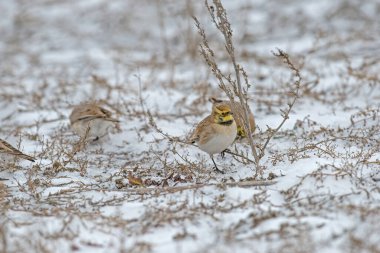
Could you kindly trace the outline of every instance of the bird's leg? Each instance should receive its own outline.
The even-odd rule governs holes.
[[[221,152],[221,157],[224,158],[225,156],[225,152],[232,152],[228,149],[226,149]]]
[[[222,174],[224,174],[224,172],[219,169],[216,164],[213,158],[213,155],[210,155],[211,158],[213,162],[215,167],[214,167],[216,171]]]

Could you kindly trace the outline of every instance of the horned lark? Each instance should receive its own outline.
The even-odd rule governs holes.
[[[199,148],[205,152],[209,154],[215,166],[216,171],[223,173],[217,166],[213,158],[214,154],[223,152],[226,149],[233,143],[236,137],[237,133],[237,127],[230,108],[227,104],[223,104],[219,105],[217,104],[213,106],[211,115],[208,116],[200,122],[192,134],[190,138],[191,143],[197,142]]]
[[[86,104],[81,104],[73,108],[73,110],[70,116],[70,121],[72,130],[79,136],[85,140],[96,141],[106,136],[110,128],[115,125],[115,123],[119,122],[118,120],[111,117],[113,113],[101,107],[95,103],[84,103]]]
[[[208,100],[213,103],[213,106],[218,105],[226,105],[230,106],[232,112],[237,125],[237,136],[240,140],[247,137],[246,131],[244,129],[244,123],[243,125],[244,119],[244,110],[242,105],[238,102],[233,102],[226,100],[217,99],[213,97],[212,97]],[[249,121],[251,133],[255,133],[254,132],[256,128],[254,116],[249,107],[248,106],[249,114]]]
[[[5,160],[12,156],[27,160],[34,162],[35,160],[36,159],[32,157],[23,153],[11,145],[7,142],[1,139],[0,140],[0,153],[1,157]]]

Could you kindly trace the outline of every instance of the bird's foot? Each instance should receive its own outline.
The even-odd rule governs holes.
[[[225,172],[216,167],[214,167],[214,170],[219,173],[224,174],[225,174]]]
[[[225,157],[225,153],[228,152],[232,152],[228,149],[226,149],[221,152],[221,157],[224,158]]]

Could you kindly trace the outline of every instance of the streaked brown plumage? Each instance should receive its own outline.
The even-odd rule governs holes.
[[[109,128],[119,121],[116,119],[112,118],[112,113],[100,106],[95,103],[84,103],[86,104],[81,104],[73,108],[73,110],[70,116],[70,120],[71,126],[74,132],[82,138],[89,140],[95,141],[107,135]]]
[[[208,100],[213,103],[213,107],[215,105],[222,105],[224,104],[230,106],[232,112],[237,125],[238,133],[237,132],[237,137],[241,138],[245,138],[246,134],[244,130],[244,126],[243,122],[244,116],[244,111],[242,105],[238,102],[232,102],[227,100],[223,100],[212,97]],[[256,126],[254,116],[249,107],[249,121],[250,125],[251,133],[254,133]]]
[[[19,158],[35,162],[35,158],[32,157],[23,153],[19,150],[14,147],[4,140],[0,139],[0,154],[7,156],[7,155],[19,157]]]

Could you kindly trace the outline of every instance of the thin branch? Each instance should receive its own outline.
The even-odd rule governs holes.
[[[270,141],[279,131],[287,120],[289,119],[289,115],[295,103],[299,96],[300,85],[301,83],[302,78],[300,74],[299,69],[294,66],[289,57],[290,56],[280,49],[277,49],[277,52],[273,52],[273,54],[277,57],[281,58],[287,65],[294,72],[296,79],[294,83],[294,91],[290,93],[293,95],[293,99],[288,105],[288,106],[287,110],[281,110],[283,119],[280,123],[275,129],[269,128],[268,129],[268,136],[264,144],[260,149],[259,159],[260,158],[261,159],[265,154],[265,150],[267,146]]]
[[[252,180],[248,181],[244,181],[225,183],[204,183],[191,185],[179,186],[168,187],[156,188],[140,188],[126,189],[125,191],[132,193],[140,194],[151,193],[157,194],[158,193],[173,193],[188,190],[195,190],[201,188],[212,186],[221,187],[221,188],[226,187],[248,187],[269,186],[277,183],[277,181]]]

